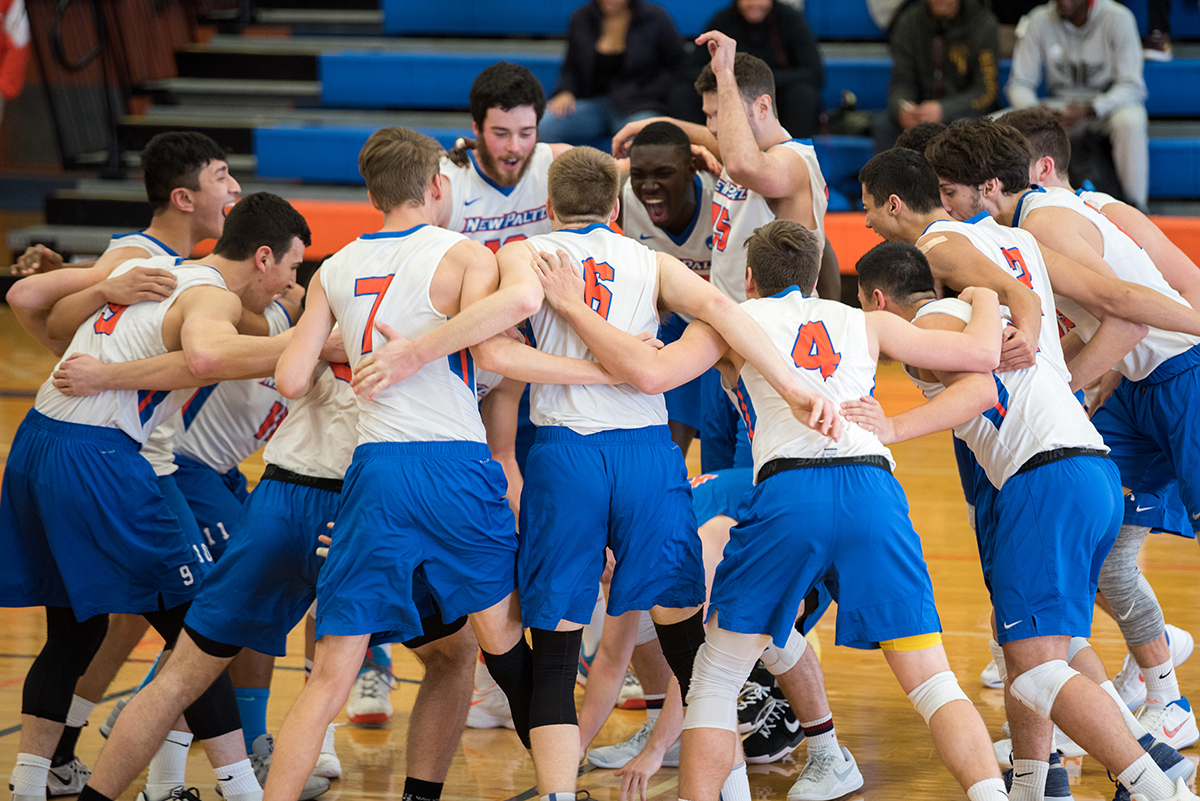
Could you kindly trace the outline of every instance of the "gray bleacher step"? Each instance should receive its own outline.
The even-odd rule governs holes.
[[[254,180],[241,183],[242,196],[261,191],[268,191],[288,198],[339,201],[366,201],[365,190],[360,186],[344,186],[313,184],[302,184]],[[60,194],[71,197],[124,200],[146,200],[144,185],[139,181],[108,181],[100,179],[84,179],[79,181],[74,189],[61,190]]]
[[[417,128],[471,128],[471,115],[467,112],[359,110],[301,109],[264,109],[241,107],[199,106],[164,106],[150,106],[143,117],[125,117],[124,122],[134,123],[143,122],[161,125],[198,126],[225,125],[244,125],[256,127],[268,127],[278,125],[394,126]]]
[[[344,25],[361,26],[380,26],[383,22],[383,12],[378,9],[340,9],[260,8],[255,10],[255,19],[261,25],[319,25],[340,26]]]
[[[1200,120],[1182,120],[1152,119],[1149,123],[1149,135],[1151,139],[1176,138],[1191,138],[1200,137]]]
[[[220,52],[246,52],[268,54],[312,55],[343,50],[402,52],[490,53],[494,52],[565,56],[566,42],[561,39],[495,38],[478,39],[353,36],[296,36],[280,38],[218,34],[208,44],[191,44],[186,49],[199,51],[204,50]]]
[[[19,253],[32,244],[42,243],[59,252],[84,255],[98,255],[104,251],[113,236],[129,231],[106,227],[38,225],[8,230],[7,243],[10,250]]]
[[[321,81],[287,81],[176,77],[146,82],[138,86],[138,92],[199,103],[207,102],[241,104],[251,103],[280,105],[297,101],[318,103],[321,98]]]

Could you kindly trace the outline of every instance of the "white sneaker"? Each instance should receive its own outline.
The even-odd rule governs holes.
[[[643,751],[654,726],[650,721],[646,721],[640,729],[624,742],[590,750],[587,755],[588,762],[600,768],[609,769],[618,769],[623,767]],[[679,767],[680,742],[678,738],[668,749],[663,756],[662,767]]]
[[[1003,683],[1000,678],[998,667],[993,659],[985,666],[980,675],[980,680],[984,686],[993,689],[1003,689]]]
[[[1053,735],[1053,743],[1054,747],[1061,756],[1068,758],[1087,756],[1086,750],[1073,741],[1073,740],[1055,724]]]
[[[1140,668],[1131,655],[1127,653],[1121,669],[1113,680],[1115,686],[1120,696],[1131,711],[1137,711],[1146,701],[1146,687]],[[1168,623],[1165,628],[1173,666],[1177,668],[1187,661],[1194,649],[1194,639],[1191,633]]]
[[[327,728],[319,756],[314,769],[312,775],[327,779],[333,779],[340,778],[342,774],[342,766],[335,749],[335,731],[338,726],[345,725],[338,723],[330,723]]]
[[[50,768],[47,775],[47,797],[78,795],[91,776],[91,770],[76,757],[72,761],[59,766]]]
[[[1200,733],[1195,716],[1186,697],[1164,705],[1153,703],[1145,703],[1136,715],[1138,720],[1155,739],[1170,746],[1178,751],[1200,742]]]
[[[798,779],[789,791],[787,796],[789,801],[830,801],[857,790],[863,786],[864,779],[850,751],[844,746],[840,748],[841,758],[829,751],[815,755],[810,753]]]
[[[645,709],[645,702],[644,691],[639,679],[631,672],[626,671],[623,685],[615,708],[626,709]]]
[[[1182,778],[1176,779],[1175,792],[1169,799],[1161,799],[1161,801],[1192,801],[1198,797],[1190,792],[1187,788],[1186,781]],[[1143,794],[1131,794],[1131,801],[1156,801]]]
[[[488,691],[480,692],[477,688],[473,689],[471,704],[466,723],[467,727],[478,729],[504,728],[515,729],[510,706],[506,696],[498,684],[494,684]]]
[[[273,738],[271,734],[265,733],[256,738],[252,744],[252,751],[249,758],[260,787],[265,787],[273,754]],[[298,801],[310,801],[322,795],[330,789],[331,783],[328,778],[318,776],[314,773],[308,777],[298,797]],[[218,796],[222,795],[219,784],[217,790]],[[330,732],[327,728],[327,737]]]
[[[387,722],[393,714],[390,693],[393,683],[390,673],[382,668],[369,662],[365,669],[361,671],[353,687],[346,709],[351,724],[366,726],[379,726]]]
[[[106,720],[99,726],[99,732],[104,739],[108,738],[115,723],[121,712],[128,703],[132,695],[128,698],[122,698],[117,701]]]
[[[1079,757],[1086,756],[1086,751],[1055,725],[1053,732],[1052,748],[1063,757]],[[992,743],[999,766],[1006,768],[1013,768],[1013,757],[1011,735]],[[1001,729],[1003,735],[1010,735],[1007,721]]]

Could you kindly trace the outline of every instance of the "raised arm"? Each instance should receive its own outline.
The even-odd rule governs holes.
[[[321,356],[321,349],[333,329],[334,319],[321,280],[321,274],[319,268],[310,282],[305,313],[298,324],[287,333],[291,333],[291,341],[279,357],[275,370],[276,389],[287,398],[298,398],[307,393],[311,386],[313,373]]]
[[[707,128],[703,125],[670,117],[661,116],[636,120],[628,123],[619,130],[613,139],[612,154],[618,159],[628,156],[631,142],[642,129],[651,123],[663,121],[672,123],[684,130],[692,144],[703,146],[719,160],[720,152],[717,140]]]

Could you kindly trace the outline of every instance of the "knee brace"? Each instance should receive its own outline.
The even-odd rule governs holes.
[[[944,705],[953,701],[962,700],[969,702],[969,699],[961,689],[953,672],[949,670],[933,675],[908,694],[908,698],[927,725],[934,713]]]
[[[718,628],[713,631],[697,653],[687,704],[684,728],[710,728],[728,730],[736,733],[738,725],[736,707],[737,696],[769,639],[768,635],[752,635],[729,632]]]
[[[1165,622],[1161,607],[1151,587],[1137,566],[1137,556],[1148,532],[1149,528],[1123,525],[1115,543],[1105,560],[1098,577],[1098,589],[1108,602],[1127,645],[1135,647],[1154,641],[1165,633]]]
[[[765,666],[772,675],[778,676],[787,672],[799,662],[806,650],[808,643],[804,636],[794,628],[789,633],[788,640],[783,648],[779,648],[772,643],[767,645],[761,658]]]
[[[215,679],[212,685],[191,704],[184,712],[184,716],[197,741],[209,740],[237,730],[241,728],[240,716],[230,677],[226,669]]]
[[[999,677],[1002,683],[1007,683],[1007,672],[1005,656],[1002,647],[995,639],[989,639],[989,649],[997,666]]]
[[[700,645],[705,641],[705,630],[703,620],[703,610],[699,610],[690,618],[675,624],[655,625],[664,657],[678,681],[686,705],[696,656]]]
[[[1063,660],[1049,660],[1030,669],[1013,679],[1010,690],[1015,698],[1043,718],[1049,720],[1056,697],[1066,683],[1079,673],[1073,669]]]
[[[635,646],[640,646],[653,641],[658,638],[657,630],[648,610],[639,613],[639,623]]]
[[[1068,664],[1083,650],[1091,647],[1090,643],[1086,638],[1078,637],[1072,637],[1070,641],[1067,660]]]
[[[22,713],[65,724],[77,681],[83,674],[103,642],[108,626],[108,614],[101,614],[80,622],[69,607],[46,607],[47,639],[41,651],[29,669],[22,690]]]
[[[577,717],[574,702],[574,685],[582,639],[582,629],[560,632],[533,628],[533,692],[531,700],[529,724],[531,728],[554,725],[577,725]]]

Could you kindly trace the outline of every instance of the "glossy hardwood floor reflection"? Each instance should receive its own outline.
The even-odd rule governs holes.
[[[1001,692],[982,688],[977,676],[988,660],[988,606],[947,433],[896,446],[897,476],[908,493],[913,521],[921,533],[945,633],[945,645],[954,671],[996,738],[1003,720]],[[939,760],[924,724],[895,683],[880,653],[858,651],[834,646],[834,610],[817,626],[831,705],[841,743],[852,750],[867,781],[861,792],[851,797],[874,800],[966,798]],[[399,798],[403,787],[408,715],[423,668],[402,647],[395,647],[395,672],[400,680],[391,697],[397,713],[382,729],[339,727],[336,740],[345,775],[325,797],[331,801]],[[527,799],[535,794],[532,764],[512,731],[502,730],[465,731],[443,795],[447,801]],[[0,610],[0,780],[6,780],[18,750],[22,680],[45,637],[41,610]],[[1143,552],[1143,568],[1163,605],[1168,621],[1200,634],[1200,553],[1192,541],[1162,535],[1151,537]],[[22,416],[32,403],[32,393],[53,367],[54,359],[20,332],[7,307],[0,308],[0,452],[5,454]],[[289,637],[289,656],[278,661],[268,721],[275,732],[303,683],[302,630]],[[803,744],[789,759],[776,764],[749,768],[754,799],[783,799],[805,761]],[[1079,801],[1111,798],[1114,787],[1094,759],[1068,760],[1074,797]],[[877,396],[890,412],[920,401],[920,397],[894,365],[880,369]],[[1120,666],[1124,650],[1117,627],[1098,612],[1092,642],[1112,675]],[[152,636],[139,646],[110,689],[123,694],[137,685],[159,649],[159,642]],[[595,744],[619,742],[640,728],[644,713],[616,709]],[[111,699],[97,707],[77,749],[85,763],[93,764],[104,742],[96,731],[114,704]],[[579,786],[601,801],[617,801],[619,784],[610,770],[593,770],[580,777]],[[194,749],[188,770],[188,784],[196,786],[207,801],[216,801],[215,778],[200,749]],[[663,769],[651,782],[650,795],[658,801],[677,799],[677,770]],[[1200,692],[1199,657],[1179,668],[1183,693]],[[257,456],[243,466],[253,482],[261,475],[262,463]],[[688,458],[692,473],[698,472],[698,446]],[[133,801],[141,780],[121,798]],[[1196,748],[1183,753],[1197,762]]]

